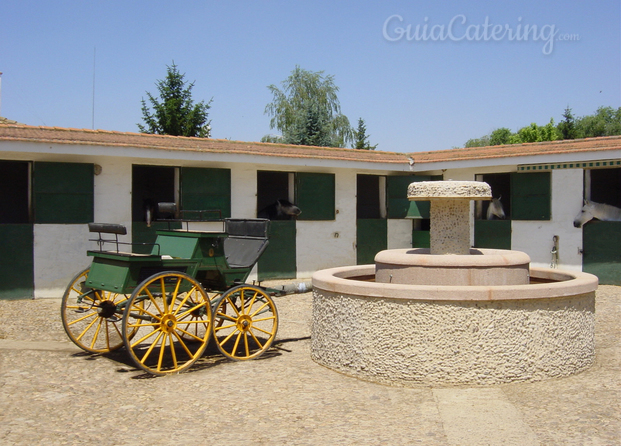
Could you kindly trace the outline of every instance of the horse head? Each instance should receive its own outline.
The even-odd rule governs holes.
[[[503,207],[501,201],[501,195],[497,198],[492,198],[491,202],[488,207],[487,214],[487,220],[493,220],[494,216],[501,219],[505,219],[505,215]]]
[[[301,212],[300,208],[295,205],[287,200],[282,199],[278,199],[276,203],[277,209],[278,214],[291,217],[297,217]]]
[[[256,215],[260,218],[266,218],[272,220],[288,220],[296,217],[302,212],[299,207],[285,199],[279,199],[273,203],[259,211]]]
[[[574,227],[579,228],[584,224],[596,217],[593,212],[594,208],[594,203],[584,199],[584,203],[582,209],[574,219],[573,223]]]
[[[579,228],[592,219],[597,219],[603,221],[621,221],[621,209],[615,206],[603,203],[600,203],[584,200],[584,204],[579,214],[575,218],[573,223],[575,227]]]

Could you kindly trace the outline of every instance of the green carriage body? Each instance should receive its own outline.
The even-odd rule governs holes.
[[[123,294],[130,294],[141,282],[154,274],[164,271],[182,272],[194,278],[207,290],[225,290],[231,287],[245,282],[254,265],[268,244],[267,236],[268,220],[256,219],[249,220],[227,219],[225,223],[225,232],[190,231],[181,229],[157,231],[157,239],[153,246],[151,254],[142,254],[107,251],[88,251],[88,255],[93,257],[91,267],[86,282],[87,287]]]

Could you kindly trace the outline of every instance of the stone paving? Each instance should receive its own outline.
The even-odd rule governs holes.
[[[256,361],[230,362],[211,350],[188,372],[172,376],[152,377],[135,369],[123,350],[106,356],[84,354],[67,339],[60,320],[60,299],[0,301],[0,445],[166,445],[170,444],[229,445],[244,443],[262,445],[621,445],[621,343],[621,287],[599,286],[596,307],[596,362],[589,370],[575,376],[532,383],[509,384],[489,387],[390,387],[346,377],[314,363],[309,357],[312,293],[275,298],[281,322],[276,347]]]

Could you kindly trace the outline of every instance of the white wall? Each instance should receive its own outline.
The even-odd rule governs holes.
[[[94,218],[95,222],[124,224],[128,230],[128,242],[130,239],[129,234],[131,231],[131,200],[132,178],[132,162],[126,159],[114,158],[103,158],[98,163],[101,167],[101,173],[94,176],[94,204],[95,210]]]
[[[231,216],[235,218],[253,218],[256,216],[257,190],[257,170],[255,165],[245,164],[227,166],[231,169]]]
[[[387,249],[398,249],[411,248],[412,240],[412,231],[413,225],[411,219],[388,219],[388,238]]]
[[[34,225],[34,272],[35,298],[61,298],[71,279],[79,272],[90,264],[91,258],[86,256],[86,252],[90,247],[88,228],[86,224],[66,225],[47,224],[43,225]]]
[[[356,188],[356,172],[347,170],[337,170],[335,174],[335,203],[336,213],[334,221],[308,221],[298,220],[297,225],[296,243],[297,247],[297,272],[298,278],[308,278],[319,269],[356,264],[356,202],[354,192]]]
[[[538,267],[550,267],[552,259],[553,236],[558,236],[558,268],[563,269],[580,271],[582,267],[582,258],[578,250],[582,248],[582,229],[573,227],[573,219],[582,207],[583,181],[583,169],[563,169],[552,171],[551,180],[552,188],[551,195],[552,205],[550,221],[512,221],[512,249],[526,252],[531,258],[531,265]]]

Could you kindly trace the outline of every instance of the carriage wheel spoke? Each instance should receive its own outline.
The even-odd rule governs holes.
[[[178,341],[185,351],[190,358],[194,358],[194,355],[187,346],[182,337],[180,336],[175,332],[173,332],[170,336],[171,344],[172,346],[172,335],[174,334]],[[199,338],[195,338],[199,340],[201,339]]]
[[[91,341],[91,343],[90,347],[93,348],[94,348],[95,345],[98,338],[100,334],[103,322],[103,318],[96,318],[98,319],[97,328],[96,326],[95,332]]]
[[[264,304],[251,315],[253,317],[260,313],[265,307],[269,305],[269,304],[270,303],[266,302]]]
[[[132,348],[137,346],[141,344],[143,342],[150,338],[154,335],[159,332],[161,336],[162,332],[158,329],[150,332],[146,334],[146,335],[132,343],[131,346]],[[157,324],[151,324],[155,326]]]
[[[218,331],[231,328],[236,326],[235,322],[234,324],[229,325],[225,326],[221,326],[217,327],[214,328],[215,331]]]
[[[154,340],[141,359],[139,360],[141,364],[144,364],[153,350],[157,345],[163,334],[163,332],[159,331],[153,331],[146,337],[149,337],[157,333],[157,336],[155,340]],[[138,343],[137,343],[133,345],[138,345]]]
[[[88,325],[80,335],[76,338],[78,341],[82,339],[82,338],[92,327],[97,321],[100,318],[94,318]],[[93,313],[93,317],[97,316],[97,314],[95,313]]]
[[[184,317],[186,317],[189,315],[194,311],[200,308],[205,306],[205,304],[201,303],[200,303],[187,310],[176,318],[181,319]]]
[[[249,332],[250,335],[259,347],[260,348],[262,349],[263,347],[263,345],[259,340],[254,334],[251,329]],[[247,349],[247,353],[249,356],[249,353]],[[259,330],[262,331],[264,330]]]
[[[93,317],[97,317],[97,313],[96,312],[92,312],[92,313],[87,314],[82,317],[68,323],[69,326],[73,325],[82,321],[89,318]]]

